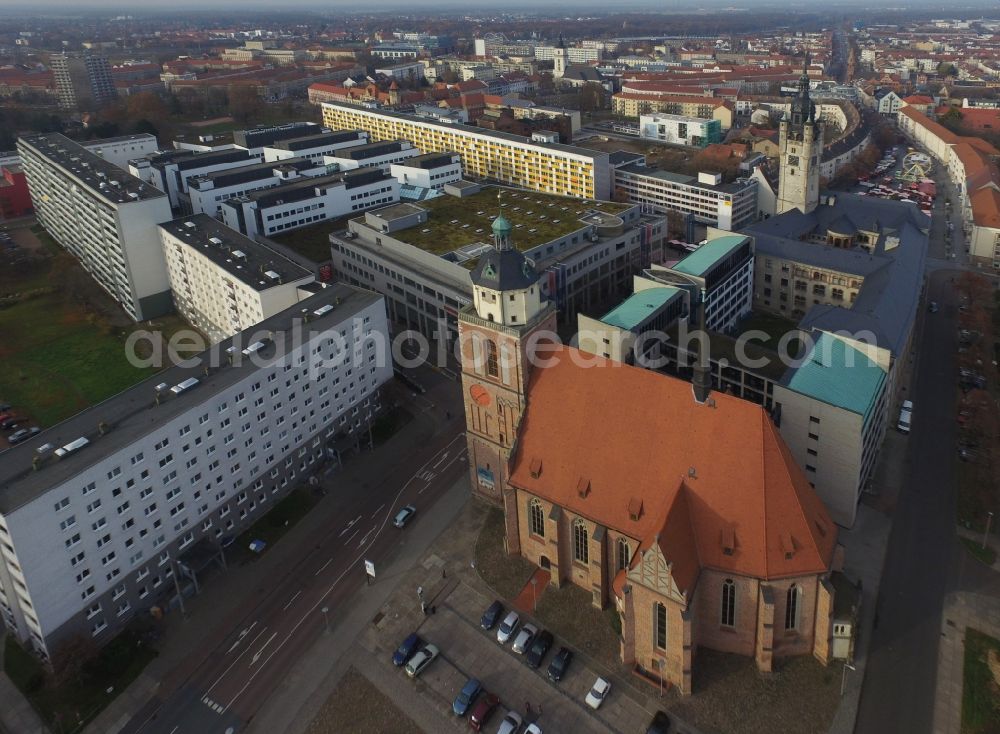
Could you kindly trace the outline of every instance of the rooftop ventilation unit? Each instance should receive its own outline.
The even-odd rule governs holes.
[[[272,280],[277,280],[281,278],[280,274],[272,270],[265,271],[265,276]]]
[[[157,385],[156,384],[155,389],[156,391],[161,392],[165,390],[169,387],[167,383],[161,383]]]
[[[179,395],[199,384],[199,380],[196,378],[189,378],[172,387],[171,390],[175,395]]]
[[[315,316],[322,316],[328,313],[334,309],[333,305],[327,304],[317,309],[313,312]]]
[[[237,249],[232,251],[232,255],[237,258],[240,258],[245,260],[248,256],[242,251]]]
[[[186,228],[192,229],[196,227],[195,223],[191,221],[187,221],[183,223]]]
[[[89,440],[85,437],[81,437],[63,446],[55,451],[55,455],[60,458],[73,453],[89,444]]]
[[[264,348],[265,344],[261,340],[253,343],[243,350],[242,351],[242,355],[248,356]]]
[[[216,245],[221,245],[224,243],[223,242],[220,238],[216,237],[209,237],[209,242]]]

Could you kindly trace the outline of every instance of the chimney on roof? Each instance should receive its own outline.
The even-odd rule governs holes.
[[[704,298],[698,293],[699,301],[697,306],[698,320],[698,351],[693,371],[692,381],[695,400],[701,404],[705,404],[709,397],[711,390],[710,357],[710,348],[701,342],[708,339],[705,324],[705,309]]]

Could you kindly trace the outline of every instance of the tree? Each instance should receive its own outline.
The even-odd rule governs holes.
[[[954,131],[961,127],[963,119],[963,115],[960,108],[952,106],[937,119],[939,123],[950,130]]]
[[[958,77],[958,71],[954,64],[947,62],[941,62],[937,68],[937,74],[941,77]]]
[[[55,650],[51,658],[53,682],[59,687],[68,683],[82,684],[87,666],[97,657],[99,650],[92,637],[84,634],[79,634],[64,640]]]
[[[228,109],[231,116],[237,121],[244,124],[248,123],[252,119],[259,116],[263,110],[264,104],[253,86],[238,86],[230,89]]]
[[[604,108],[605,102],[605,90],[600,84],[593,82],[587,82],[580,88],[578,108],[582,111],[591,112]]]

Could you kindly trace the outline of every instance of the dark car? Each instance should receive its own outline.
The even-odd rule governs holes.
[[[481,731],[499,705],[499,699],[495,694],[488,692],[483,692],[479,699],[473,707],[469,717],[469,726],[475,731]]]
[[[671,720],[667,713],[661,710],[656,712],[651,722],[646,731],[646,734],[668,734],[671,730]]]
[[[929,313],[935,313],[939,311],[939,306],[937,302],[931,301],[928,306]]]
[[[475,700],[482,690],[482,686],[479,680],[474,678],[470,678],[463,687],[453,703],[453,712],[459,716],[465,716]]]
[[[501,602],[498,600],[492,603],[484,613],[481,619],[481,627],[485,630],[489,630],[493,628],[504,613],[504,608]]]
[[[31,428],[21,429],[8,436],[8,442],[10,445],[14,445],[24,441],[39,433],[41,429],[36,426]]]
[[[572,651],[565,647],[561,647],[551,661],[547,671],[547,675],[550,680],[554,682],[560,681],[568,669],[572,656]]]
[[[0,403],[0,413],[6,412],[10,410],[12,407],[12,405],[8,403]]]
[[[393,664],[398,667],[406,664],[422,644],[421,638],[414,632],[405,639],[393,654]]]
[[[551,647],[554,639],[552,633],[546,630],[544,630],[537,635],[526,655],[526,661],[529,666],[534,669],[538,668],[547,653]]]
[[[25,422],[28,419],[17,417],[16,416],[0,422],[0,429],[5,430],[9,430]]]

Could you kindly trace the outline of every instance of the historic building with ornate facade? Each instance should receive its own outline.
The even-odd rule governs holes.
[[[824,664],[830,661],[835,591],[830,576],[842,563],[837,528],[763,408],[730,395],[711,393],[704,382],[693,384],[554,344],[553,308],[541,298],[532,264],[509,245],[510,227],[501,215],[493,224],[496,247],[481,258],[473,274],[474,302],[459,314],[471,482],[476,496],[504,508],[506,550],[551,571],[552,585],[573,584],[589,592],[594,607],[614,606],[622,617],[621,661],[690,694],[698,647],[751,656],[761,671],[771,671],[776,658],[811,654]]]

